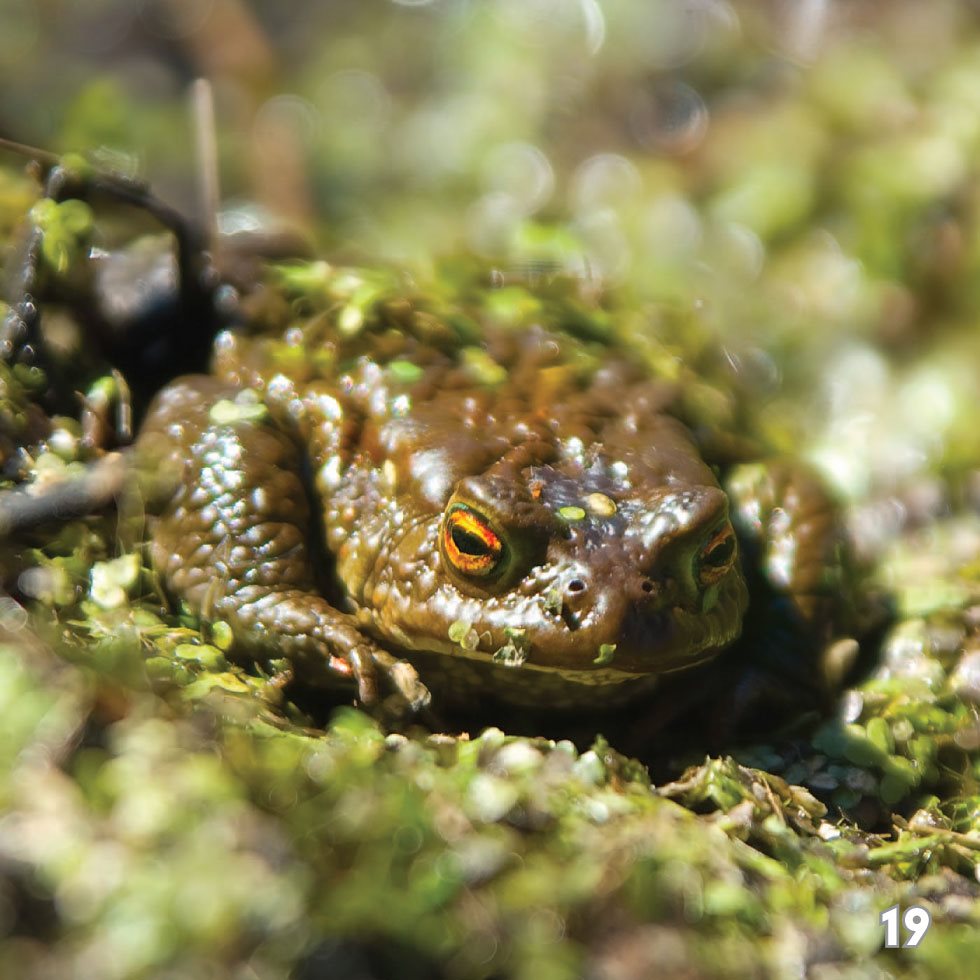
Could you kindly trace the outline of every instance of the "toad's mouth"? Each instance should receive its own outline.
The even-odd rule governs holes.
[[[688,669],[711,660],[737,639],[741,632],[743,615],[747,602],[747,590],[742,576],[734,573],[719,592],[716,602],[709,611],[695,611],[680,607],[669,607],[652,613],[633,607],[625,616],[613,642],[598,645],[599,655],[573,669],[559,667],[563,677],[585,683],[596,683],[600,675],[613,680],[655,674],[664,674]],[[527,667],[536,667],[534,654],[528,658]]]
[[[559,615],[540,615],[522,618],[509,609],[509,615],[490,620],[473,617],[451,640],[408,636],[397,630],[388,629],[387,642],[395,641],[406,653],[421,652],[439,653],[458,659],[481,661],[503,670],[518,668],[522,671],[556,673],[568,680],[590,685],[618,682],[688,669],[712,659],[739,636],[748,599],[746,584],[739,571],[735,569],[718,588],[713,604],[706,610],[671,605],[654,609],[641,603],[624,605],[611,624],[612,617],[599,608],[573,625]]]
[[[667,673],[692,667],[710,660],[733,642],[741,632],[741,614],[733,602],[719,604],[720,608],[711,614],[691,613],[682,609],[673,609],[659,614],[655,626],[648,618],[639,625],[635,636],[631,635],[623,646],[623,654],[630,654],[628,663],[637,663],[639,669],[625,672],[634,673]]]

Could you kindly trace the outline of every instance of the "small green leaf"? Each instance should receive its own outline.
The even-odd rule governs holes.
[[[423,376],[423,369],[418,365],[410,361],[404,360],[394,360],[388,365],[388,369],[394,381],[401,383],[408,384],[416,382]]]
[[[212,624],[211,630],[211,634],[214,645],[222,651],[227,651],[232,645],[234,641],[233,633],[229,624],[223,621],[218,621]]]
[[[268,409],[262,402],[244,397],[247,392],[241,392],[236,396],[235,400],[221,399],[212,406],[209,412],[209,417],[211,421],[219,425],[232,424],[243,421],[248,422],[260,422],[268,417]]]
[[[608,665],[613,661],[617,647],[617,644],[604,643],[599,646],[599,654],[593,661],[594,664],[602,666]]]
[[[457,620],[450,625],[448,632],[448,636],[451,641],[458,644],[462,641],[471,628],[471,624],[467,621]]]

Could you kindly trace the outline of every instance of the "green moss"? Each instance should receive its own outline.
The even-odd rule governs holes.
[[[580,11],[532,21],[536,4],[377,12],[353,5],[317,34],[324,47],[288,81],[331,123],[305,135],[312,191],[325,216],[323,240],[346,264],[299,260],[267,270],[264,317],[288,323],[304,343],[259,340],[257,349],[291,379],[332,378],[343,366],[315,341],[328,316],[356,343],[370,330],[385,336],[392,385],[414,384],[420,368],[403,354],[408,337],[465,350],[466,367],[480,384],[498,384],[502,368],[480,344],[485,322],[521,331],[541,321],[567,331],[574,378],[601,369],[607,344],[625,342],[645,369],[679,388],[679,406],[696,430],[741,460],[749,435],[815,459],[857,507],[867,544],[893,537],[875,572],[896,607],[877,659],[817,727],[656,776],[600,740],[588,750],[491,729],[481,735],[391,734],[351,707],[328,717],[315,695],[288,687],[288,664],[239,664],[229,630],[168,606],[142,557],[127,551],[111,519],[74,520],[0,546],[3,589],[28,593],[29,615],[5,595],[0,606],[0,974],[14,976],[300,976],[373,954],[399,976],[570,978],[584,976],[968,976],[977,959],[980,776],[976,668],[979,596],[976,397],[980,287],[977,25],[950,2],[878,15],[882,31],[828,30],[811,52],[797,50],[746,3],[689,28],[698,44],[672,51],[668,4],[597,4],[606,44]],[[119,401],[111,374],[20,363],[0,366],[0,478],[6,484],[57,480],[94,455],[75,419],[77,390],[100,409]],[[118,78],[104,78],[30,118],[29,132],[61,126],[51,145],[140,151],[163,188],[186,186],[183,107],[149,101],[136,112]],[[119,218],[71,201],[35,206],[48,273],[57,273],[66,310],[87,288],[89,234],[111,247]],[[698,145],[673,144],[645,100],[668,76],[703,94],[708,124]],[[24,176],[0,168],[0,257],[10,280],[36,189]],[[880,911],[895,903],[927,907],[934,923],[919,948],[882,953]],[[78,52],[60,74],[47,48],[20,62],[12,100],[79,78]],[[220,133],[229,188],[241,186],[246,157]],[[462,621],[449,638],[469,650],[481,639]],[[527,653],[517,634],[497,654],[513,664]],[[534,164],[511,175],[494,149]],[[482,257],[435,261],[465,242]],[[45,393],[55,385],[60,414],[47,425]],[[914,518],[900,535],[887,523],[898,508]],[[488,228],[488,198],[502,205]],[[0,37],[0,64],[14,55]]]

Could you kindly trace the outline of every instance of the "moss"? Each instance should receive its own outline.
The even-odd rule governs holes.
[[[764,976],[968,976],[976,962],[980,849],[980,679],[975,322],[979,312],[977,25],[953,3],[882,14],[879,41],[842,29],[792,65],[747,4],[732,4],[740,31],[714,17],[694,50],[670,51],[670,30],[650,30],[649,3],[602,5],[607,42],[586,55],[578,20],[528,23],[538,6],[398,13],[398,27],[360,34],[356,7],[319,34],[324,48],[291,79],[332,122],[321,138],[310,131],[311,183],[326,220],[323,239],[345,259],[272,265],[265,274],[268,323],[313,341],[329,315],[352,337],[384,331],[392,386],[413,385],[419,368],[401,355],[400,337],[467,349],[473,377],[493,385],[501,369],[480,346],[482,325],[559,324],[576,347],[569,369],[585,377],[601,367],[606,344],[626,342],[649,371],[679,386],[685,415],[739,460],[750,437],[808,454],[842,490],[895,613],[872,665],[843,693],[832,716],[790,738],[740,746],[657,780],[601,739],[589,749],[491,729],[470,739],[415,730],[393,735],[351,707],[332,715],[288,686],[288,664],[240,665],[227,630],[167,606],[141,552],[122,548],[111,518],[74,520],[0,543],[0,974],[138,977],[375,975],[471,977]],[[0,365],[0,478],[5,484],[56,480],[94,455],[74,417],[76,391],[105,406],[117,396],[69,363],[56,373],[26,364]],[[88,85],[33,121],[64,119],[52,142],[78,149],[106,142],[144,151],[166,186],[180,186],[176,106],[150,103],[133,113],[118,78]],[[119,233],[104,215],[67,202],[35,209],[68,318],[88,260],[88,234]],[[647,91],[663,82],[650,50],[704,97],[708,124],[701,144],[685,149],[652,126]],[[0,256],[10,273],[36,190],[22,175],[0,168]],[[270,338],[255,347],[290,378],[332,377],[340,368],[333,353]],[[934,923],[918,948],[883,952],[879,912],[893,905],[926,907]],[[18,69],[42,72],[15,89],[54,98],[55,75],[41,55]],[[515,179],[488,162],[500,143],[532,168]],[[435,259],[466,241],[481,257]],[[64,387],[54,419],[43,407],[53,385]],[[226,151],[231,187],[245,164]],[[466,647],[472,628],[457,623],[450,638]],[[518,635],[499,654],[520,659]]]

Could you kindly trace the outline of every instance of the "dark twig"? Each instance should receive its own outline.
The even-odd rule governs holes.
[[[80,476],[66,479],[33,493],[23,489],[13,489],[0,492],[0,539],[15,533],[31,529],[50,521],[60,521],[99,512],[113,503],[122,491],[126,476],[126,463],[122,453],[110,453],[91,466]]]

